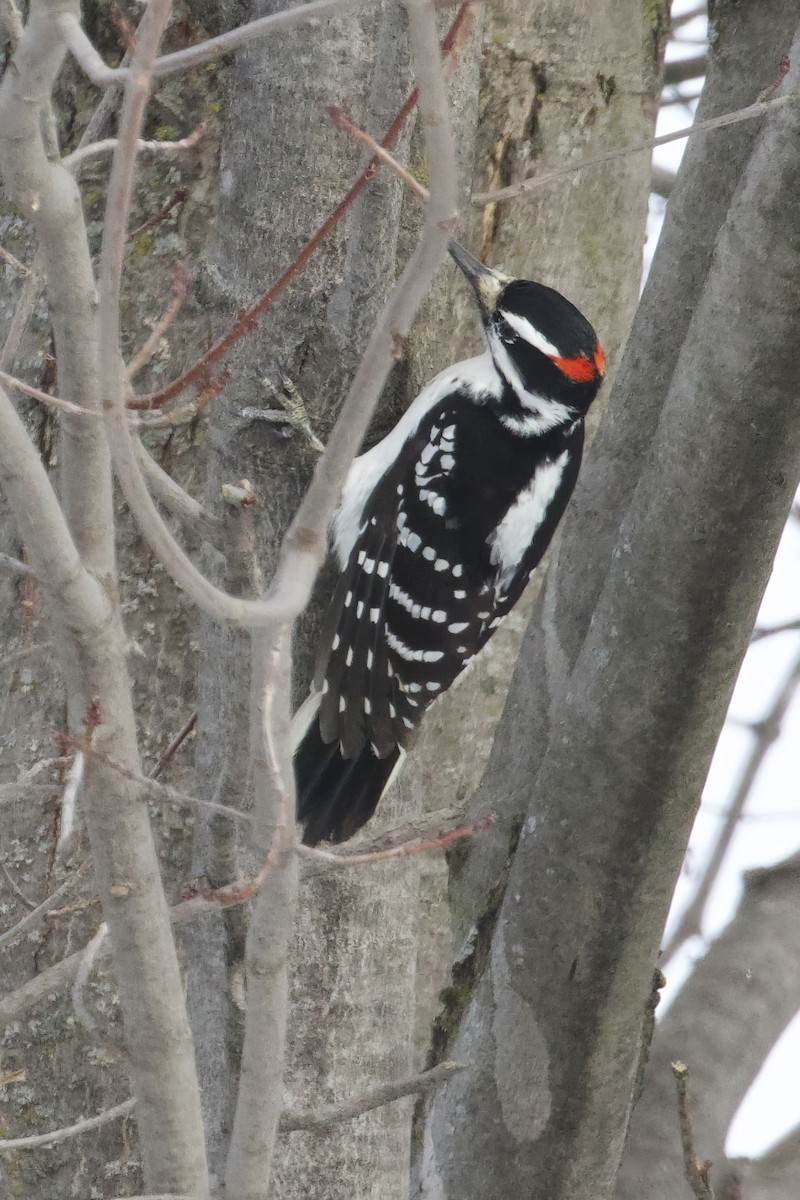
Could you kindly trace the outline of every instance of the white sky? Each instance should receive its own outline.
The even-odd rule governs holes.
[[[800,849],[800,813],[797,784],[800,737],[800,696],[789,710],[779,742],[771,749],[757,779],[704,914],[703,933],[671,967],[661,1011],[673,1000],[696,960],[734,915],[741,893],[745,871],[774,864]],[[726,725],[718,745],[676,893],[668,930],[690,897],[712,847],[727,804],[754,737],[743,725],[766,715],[800,647],[800,632],[791,632],[764,639],[751,647],[740,672]],[[771,1053],[730,1128],[726,1150],[731,1155],[757,1156],[800,1122],[800,1089],[797,1085],[797,1069],[800,1062],[800,1012]],[[785,531],[759,617],[759,625],[771,626],[800,617],[800,522],[792,520]],[[669,43],[667,62],[700,54],[706,34],[706,18],[697,18],[678,31],[680,40]],[[662,106],[656,131],[658,135],[690,125],[695,103]],[[665,202],[654,195],[651,199],[644,263],[647,272],[663,218]],[[654,164],[676,171],[686,142],[676,142],[655,150]],[[696,80],[664,94],[696,95],[700,87]],[[674,0],[674,16],[695,8],[695,0]]]

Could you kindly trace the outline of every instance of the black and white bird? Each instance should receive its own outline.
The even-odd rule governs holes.
[[[450,252],[476,291],[488,351],[442,372],[425,388],[387,436],[353,463],[333,525],[333,541],[342,572],[330,611],[314,690],[296,717],[299,741],[295,756],[298,810],[306,844],[346,840],[369,820],[404,756],[403,747],[425,712],[466,669],[516,603],[551,540],[574,487],[581,459],[584,417],[600,386],[605,359],[592,326],[568,300],[551,288],[489,269],[454,242]]]

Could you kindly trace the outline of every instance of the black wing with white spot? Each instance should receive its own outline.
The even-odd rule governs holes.
[[[429,705],[446,690],[471,661],[518,598],[551,537],[575,482],[582,436],[575,431],[529,442],[503,429],[493,415],[472,404],[461,407],[451,399],[430,412],[373,489],[362,510],[357,534],[333,603],[327,637],[328,655],[317,680],[322,692],[318,725],[324,743],[339,742],[343,759],[356,758],[366,746],[381,760],[403,745]]]

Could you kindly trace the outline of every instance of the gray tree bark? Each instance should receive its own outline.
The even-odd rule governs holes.
[[[791,196],[798,180],[797,110],[789,106],[767,120],[703,272],[693,256],[694,237],[679,251],[667,241],[653,270],[606,421],[568,515],[557,561],[525,644],[481,790],[474,803],[525,812],[517,846],[501,828],[469,857],[456,899],[462,929],[476,930],[475,968],[465,991],[469,1002],[448,1053],[471,1062],[471,1070],[448,1083],[430,1106],[420,1173],[420,1194],[439,1198],[519,1194],[594,1198],[612,1193],[636,1081],[659,939],[697,801],[800,470],[800,422],[785,398],[796,390],[793,335],[796,222]],[[681,176],[700,191],[722,163],[715,143],[697,145]],[[659,305],[659,278],[666,269],[671,287],[694,303],[680,308],[683,332],[655,341],[653,331],[679,319]],[[798,87],[796,67],[784,86]]]
[[[395,3],[385,3],[314,30],[284,36],[277,57],[256,47],[238,58],[230,73],[221,169],[220,212],[207,260],[206,286],[221,325],[279,274],[365,165],[363,151],[329,124],[324,105],[340,102],[355,120],[380,137],[411,88],[404,13]],[[254,334],[234,353],[230,408],[216,411],[212,425],[208,504],[218,501],[220,482],[249,475],[262,497],[260,531],[262,567],[270,573],[277,543],[305,489],[315,458],[307,443],[261,423],[243,429],[235,411],[245,405],[275,406],[260,380],[288,375],[305,398],[313,426],[324,440],[381,304],[399,271],[398,245],[411,239],[419,214],[401,226],[402,191],[385,171],[371,185]],[[377,1082],[411,1074],[410,1036],[414,1006],[413,957],[417,918],[415,866],[388,863],[371,874],[326,875],[305,882],[295,948],[292,999],[295,1027],[285,1094],[292,1107],[305,1108],[359,1094]],[[226,1149],[241,1029],[235,989],[241,968],[242,916],[231,913],[190,931],[190,1003],[202,1067],[212,1171],[219,1173]],[[408,1118],[413,1102],[406,1100],[387,1110],[369,1113],[332,1134],[296,1133],[285,1136],[274,1188],[287,1195],[308,1195],[311,1179],[324,1180],[326,1198],[372,1194],[399,1198],[407,1191]],[[244,677],[245,652],[235,635],[206,626],[200,671],[198,765],[203,793],[240,806],[247,789],[239,746],[248,699],[236,682]],[[214,822],[197,827],[195,870],[215,875],[215,882],[253,868],[258,855],[217,832]],[[477,66],[473,39],[451,89],[462,158],[470,159],[476,109]],[[312,611],[296,645],[301,697],[314,652],[318,617]],[[401,366],[389,391],[397,410],[407,402],[407,374]],[[398,142],[401,155],[410,143],[410,125]],[[257,16],[268,8],[254,5],[247,15]]]

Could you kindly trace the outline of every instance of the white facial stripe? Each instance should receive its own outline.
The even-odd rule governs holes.
[[[533,325],[528,319],[511,312],[507,312],[501,309],[500,314],[505,321],[517,334],[534,347],[549,357],[555,358],[560,357],[560,350],[552,343],[538,330]]]
[[[501,420],[508,427],[527,436],[544,432],[571,419],[574,415],[573,411],[560,402],[537,395],[525,389],[522,380],[511,359],[506,348],[493,329],[490,333],[491,350],[499,369],[505,377],[522,405],[531,416],[523,418],[501,416]]]

